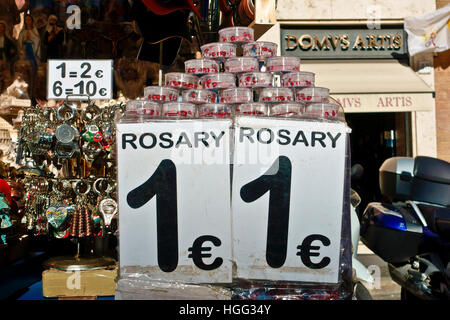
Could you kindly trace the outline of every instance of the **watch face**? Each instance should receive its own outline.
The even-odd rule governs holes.
[[[65,143],[69,143],[69,142],[73,141],[76,135],[75,131],[73,127],[67,124],[61,124],[56,130],[55,135],[58,141]]]

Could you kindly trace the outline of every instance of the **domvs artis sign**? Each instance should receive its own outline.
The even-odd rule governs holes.
[[[358,29],[352,28],[326,29],[315,27],[303,27],[281,26],[281,47],[282,55],[298,56],[304,59],[339,59],[360,58],[364,59],[395,58],[401,55],[407,54],[407,43],[406,34],[402,28],[372,29]]]

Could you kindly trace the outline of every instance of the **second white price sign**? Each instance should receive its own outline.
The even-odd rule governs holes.
[[[329,283],[338,282],[344,183],[346,141],[348,132],[345,124],[295,120],[259,119],[248,117],[237,117],[236,122],[232,193],[233,231],[233,258],[236,263],[238,278]]]

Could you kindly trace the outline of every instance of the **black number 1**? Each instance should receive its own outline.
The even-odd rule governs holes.
[[[56,65],[56,69],[61,69],[61,77],[64,78],[65,78],[66,74],[66,65],[67,64],[63,63],[61,64],[57,66]]]
[[[248,203],[256,200],[263,196],[266,192],[270,191],[267,235],[266,256],[266,260],[269,266],[273,268],[278,268],[282,266],[286,259],[287,249],[289,218],[290,194],[292,165],[288,157],[284,156],[280,156],[265,173],[265,174],[243,186],[240,191],[240,195],[243,201]]]
[[[153,198],[156,194],[157,222],[157,246],[158,264],[161,270],[165,272],[171,272],[176,269],[178,262],[178,238],[177,215],[177,205],[176,166],[172,161],[166,159],[161,162],[151,177],[141,185],[128,193],[127,198],[128,205],[132,208],[140,208]]]

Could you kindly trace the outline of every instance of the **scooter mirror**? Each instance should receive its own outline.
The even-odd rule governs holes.
[[[351,189],[350,200],[351,203],[354,208],[359,207],[357,206],[361,203],[361,199],[357,192],[355,190]]]

